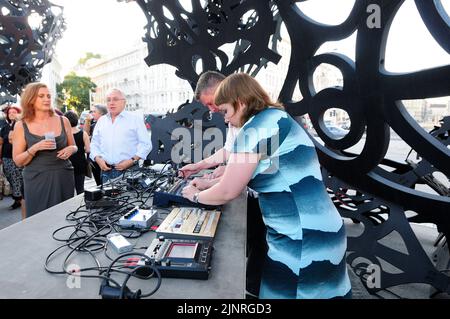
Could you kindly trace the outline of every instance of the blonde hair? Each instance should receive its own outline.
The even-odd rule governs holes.
[[[273,107],[281,109],[285,109],[281,103],[272,101],[268,94],[254,78],[245,73],[238,73],[230,75],[221,82],[215,92],[215,104],[218,106],[225,103],[230,103],[236,112],[239,102],[245,104],[247,107],[243,110],[243,114],[240,123],[242,126],[252,116],[269,107]]]
[[[38,82],[34,82],[27,85],[23,91],[21,95],[21,105],[23,112],[22,119],[30,121],[34,119],[35,115],[35,111],[34,104],[37,98],[38,93],[41,88],[48,88],[46,84]],[[49,109],[50,116],[54,116],[54,109]]]

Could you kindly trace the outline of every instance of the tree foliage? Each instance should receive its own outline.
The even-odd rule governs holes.
[[[101,57],[101,55],[99,54],[95,54],[91,52],[86,52],[84,57],[79,59],[78,62],[79,65],[85,65],[88,60],[93,59],[100,59]]]
[[[78,76],[74,71],[64,77],[64,81],[60,84],[57,84],[57,90],[58,98],[64,101],[63,103],[68,109],[72,109],[76,110],[80,114],[84,110],[89,109],[90,103],[90,92],[94,92],[97,85],[91,81],[89,77]]]

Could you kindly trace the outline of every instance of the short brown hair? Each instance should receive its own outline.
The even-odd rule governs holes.
[[[225,79],[224,75],[218,72],[214,71],[207,71],[200,75],[200,76],[197,82],[196,88],[195,91],[195,98],[196,100],[200,100],[200,96],[207,91],[208,91],[218,86],[219,83]]]
[[[225,103],[230,103],[236,111],[237,109],[239,101],[247,106],[245,110],[243,110],[243,114],[240,125],[243,125],[252,116],[269,107],[273,107],[281,109],[285,109],[281,103],[272,101],[267,93],[255,79],[246,73],[237,73],[229,76],[221,82],[215,93],[215,104],[218,106]]]
[[[34,103],[36,101],[39,89],[44,88],[49,88],[46,84],[38,82],[34,82],[27,85],[23,91],[21,95],[21,105],[23,112],[23,120],[30,120],[34,119],[35,115]],[[55,114],[52,108],[49,112],[51,116]]]

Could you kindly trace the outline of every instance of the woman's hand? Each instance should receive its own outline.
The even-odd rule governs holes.
[[[200,192],[201,191],[194,186],[190,184],[189,185],[183,188],[182,191],[182,195],[183,197],[189,199],[187,200],[193,201],[193,198],[196,193]]]
[[[45,139],[35,144],[31,147],[28,149],[34,154],[39,151],[46,150],[54,150],[56,147],[56,142],[51,140],[49,140]]]
[[[222,166],[222,165],[218,167],[211,173],[203,175],[203,178],[208,179],[214,179],[222,176],[224,173],[226,166]]]
[[[195,178],[190,182],[190,186],[191,185],[195,187],[199,190],[204,190],[209,188],[212,186],[210,182],[210,180],[202,178]]]
[[[66,147],[57,152],[57,158],[64,160],[70,159],[68,158],[76,152],[74,146],[70,145]]]
[[[193,164],[189,164],[181,168],[178,172],[179,177],[181,177],[185,179],[194,174],[200,171],[201,169],[197,163]]]

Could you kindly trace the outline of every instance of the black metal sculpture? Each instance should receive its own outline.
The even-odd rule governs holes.
[[[269,37],[275,31],[273,14],[277,13],[287,28],[291,42],[291,55],[289,69],[279,97],[291,115],[300,116],[308,114],[324,146],[315,140],[321,164],[325,169],[325,179],[343,216],[362,222],[365,227],[362,236],[349,239],[349,263],[358,270],[361,264],[354,265],[355,258],[364,256],[370,263],[382,266],[378,259],[384,259],[401,270],[399,274],[389,274],[383,270],[381,286],[370,288],[371,292],[405,283],[424,282],[450,294],[450,278],[433,267],[410,227],[409,221],[434,223],[448,239],[450,234],[450,198],[446,189],[429,178],[432,172],[438,171],[450,177],[450,151],[448,147],[448,120],[438,129],[430,134],[423,130],[408,113],[401,100],[450,96],[450,65],[405,74],[390,74],[384,67],[386,43],[392,21],[405,0],[357,0],[347,19],[338,26],[320,24],[305,15],[294,0],[221,1],[217,0],[205,1],[191,0],[192,8],[188,10],[177,1],[137,0],[149,20],[146,39],[149,49],[148,65],[167,63],[177,67],[177,74],[194,85],[198,77],[195,66],[197,60],[202,58],[204,70],[220,70],[226,75],[241,69],[242,65],[255,64],[266,58],[275,63],[280,58],[267,48]],[[450,21],[439,0],[431,1],[415,0],[415,4],[426,26],[436,41],[446,52],[450,54]],[[406,165],[384,159],[390,142],[390,127],[421,156],[422,160],[417,166],[412,164]],[[315,91],[312,79],[315,70],[322,63],[331,64],[341,71],[344,81],[342,86]],[[344,109],[351,118],[350,133],[338,140],[326,127],[323,116],[326,111],[335,107]],[[345,39],[357,31],[355,62],[343,54],[329,53],[316,55],[317,50],[326,42]],[[251,42],[252,46],[238,53],[230,63],[220,48],[224,43],[237,41],[241,39]],[[378,243],[385,237],[396,230],[407,246],[407,253],[401,253]],[[360,154],[351,154],[345,151],[359,142],[365,133],[365,146]],[[416,183],[427,183],[439,193],[434,195],[415,190]],[[380,10],[379,24],[369,23],[370,7]],[[303,97],[301,101],[292,101],[297,82]],[[243,14],[252,10],[251,19],[243,21]],[[342,206],[346,200],[355,208],[351,211]],[[384,170],[381,164],[393,167],[393,171]],[[412,219],[405,212],[417,214]],[[363,277],[368,273],[357,271]]]
[[[227,1],[214,0],[203,3],[199,0],[191,1],[192,8],[183,7],[182,3],[176,0],[154,1],[136,0],[146,15],[148,22],[146,36],[143,40],[147,42],[149,54],[145,61],[150,66],[162,63],[167,63],[177,68],[176,74],[181,78],[188,80],[194,90],[200,73],[207,70],[219,70],[223,75],[228,75],[239,69],[255,74],[270,61],[277,63],[281,57],[275,51],[268,48],[270,37],[274,35],[271,46],[274,50],[280,37],[280,20],[273,2],[250,0],[244,2],[235,0]],[[207,108],[198,103],[194,102],[175,113],[168,114],[163,120],[149,116],[148,121],[152,127],[152,142],[155,147],[147,158],[147,162],[164,162],[171,159],[179,162],[181,154],[172,150],[180,141],[172,133],[174,129],[187,128],[193,134],[195,130],[188,125],[203,119],[201,132],[202,136],[211,124],[220,129],[224,140],[226,136],[226,127],[220,114],[210,114]],[[208,141],[202,137],[193,143],[185,161],[193,161],[197,153],[203,154]],[[223,48],[226,43],[232,44],[228,51]],[[232,53],[234,57],[230,60],[227,53]],[[203,63],[197,71],[199,62]]]
[[[450,177],[450,152],[446,145],[425,132],[407,112],[400,100],[444,96],[450,95],[450,65],[406,74],[390,74],[384,68],[385,47],[390,25],[403,1],[357,1],[348,19],[339,26],[324,26],[307,19],[293,3],[288,1],[277,1],[282,18],[285,23],[292,41],[292,55],[290,69],[280,96],[286,103],[291,114],[298,115],[309,114],[315,128],[326,146],[316,143],[321,163],[332,175],[358,190],[397,205],[397,209],[388,216],[393,229],[402,228],[399,215],[408,210],[419,214],[415,221],[435,223],[446,236],[450,235],[450,197],[426,194],[413,189],[414,182],[407,187],[401,182],[402,178],[379,167],[389,147],[389,126],[406,142],[437,170]],[[439,43],[449,52],[448,48],[441,43],[448,43],[449,22],[445,20],[437,1],[424,6],[423,1],[415,1],[425,23]],[[336,67],[343,73],[344,87],[326,89],[316,93],[311,84],[312,74],[319,63],[327,63]],[[331,107],[339,107],[348,112],[351,122],[351,128],[348,135],[338,140],[328,133],[323,121],[323,113]],[[358,30],[355,63],[343,55],[331,54],[314,55],[319,46],[327,41],[343,39]],[[382,288],[407,282],[425,282],[436,285],[436,281],[426,278],[430,273],[419,270],[426,260],[423,256],[411,255],[408,263],[402,265],[404,270],[413,268],[414,276],[394,275],[384,283]],[[382,11],[380,28],[371,28],[367,23],[366,7],[376,4]],[[373,241],[369,247],[360,245],[358,251],[361,255],[369,253],[374,257],[394,258],[393,254],[388,254],[388,248],[375,249]],[[358,142],[366,131],[366,143],[360,155],[350,155],[344,151]],[[290,100],[297,79],[304,99],[296,104]],[[379,226],[366,227],[364,234],[379,234]],[[401,232],[404,241],[411,244],[411,237],[406,237],[406,233]],[[448,283],[439,288],[450,292]],[[376,258],[370,258],[374,265],[378,263]],[[358,244],[364,239],[358,237]]]
[[[24,0],[20,1],[8,0],[0,0],[0,97],[0,104],[5,102],[14,100],[13,96],[17,94],[27,84],[39,79],[41,70],[45,64],[51,61],[55,45],[60,38],[65,27],[62,15],[62,7],[56,6],[46,0]],[[31,17],[35,20],[36,26],[32,28],[27,20]],[[56,13],[59,9],[59,14]]]
[[[347,260],[357,271],[360,276],[366,279],[373,274],[367,271],[368,266],[376,265],[380,272],[380,277],[383,278],[382,285],[367,285],[367,281],[363,281],[369,292],[376,293],[383,289],[404,283],[417,282],[430,284],[441,292],[449,292],[450,278],[432,264],[410,226],[408,222],[422,223],[432,221],[436,223],[440,232],[447,234],[450,220],[446,216],[446,221],[437,222],[428,214],[416,214],[411,211],[406,213],[405,204],[399,205],[376,196],[364,194],[334,177],[324,170],[324,179],[332,194],[333,199],[342,216],[350,218],[354,221],[361,222],[368,231],[364,231],[360,236],[348,238],[348,254]],[[379,163],[392,169],[388,172],[377,167],[375,170],[388,179],[413,190],[418,183],[427,185],[442,197],[450,197],[450,189],[432,175],[438,171],[427,160],[417,156],[415,160],[409,158],[413,152],[412,148],[407,157],[407,165],[386,159]],[[433,129],[429,134],[445,146],[449,146],[450,117],[446,117],[441,121],[442,125]],[[403,243],[404,251],[400,251],[382,245],[381,241],[388,236],[392,236],[393,231],[397,233],[400,247]],[[394,274],[385,270],[380,260],[386,261],[402,272]]]
[[[172,161],[176,163],[188,163],[198,161],[205,157],[209,156],[223,145],[226,137],[226,126],[223,119],[223,116],[217,113],[210,113],[208,109],[200,103],[195,101],[191,103],[186,103],[180,106],[177,112],[172,113],[168,113],[161,119],[151,115],[148,115],[145,120],[152,132],[151,136],[153,148],[146,160],[146,164],[161,163]]]
[[[136,0],[146,15],[148,22],[146,35],[144,39],[147,43],[149,54],[145,61],[150,66],[162,63],[167,63],[177,68],[176,74],[181,78],[188,80],[194,89],[200,73],[209,70],[218,70],[226,76],[245,66],[249,68],[256,67],[269,61],[277,63],[281,57],[275,52],[267,47],[271,36],[277,29],[277,23],[274,19],[272,11],[271,2],[256,0],[231,0],[227,1],[217,0],[205,1],[195,0],[182,3],[176,0]],[[234,44],[234,58],[230,61],[226,51],[223,46],[227,44]],[[202,65],[198,72],[197,65],[200,61]],[[182,7],[190,3],[191,7]]]

